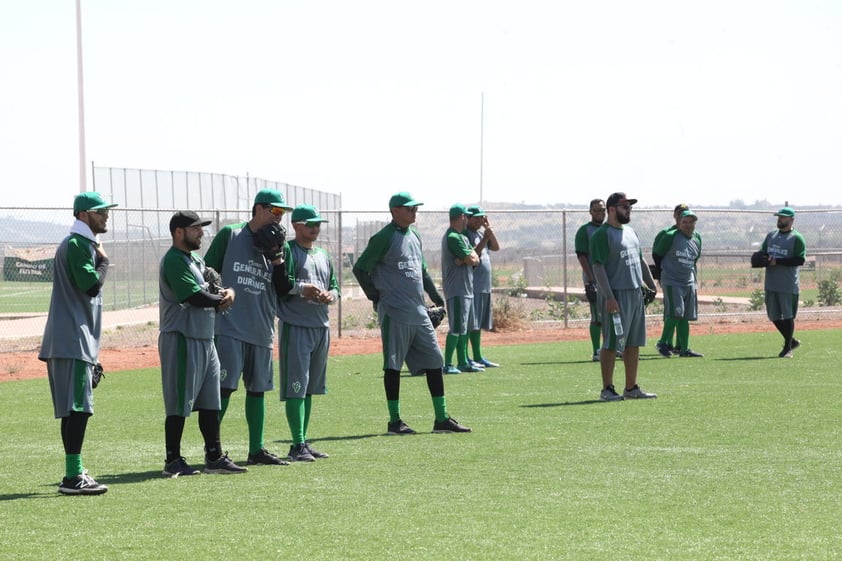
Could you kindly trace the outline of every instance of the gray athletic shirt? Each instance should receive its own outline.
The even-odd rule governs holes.
[[[653,253],[662,256],[661,265],[661,284],[673,286],[696,286],[696,264],[701,254],[701,237],[695,231],[691,238],[686,237],[678,228],[668,231],[658,238],[653,247]]]
[[[619,228],[613,227],[606,222],[594,232],[590,242],[590,251],[592,263],[603,264],[612,290],[636,289],[643,286],[643,281],[641,265],[641,252],[639,240],[633,229],[626,225]]]
[[[795,230],[784,232],[776,230],[769,233],[762,244],[762,250],[777,259],[788,258],[806,257],[806,246],[803,236]],[[776,265],[765,268],[765,278],[764,289],[768,291],[795,294],[799,294],[799,266]]]
[[[278,302],[272,280],[272,265],[254,245],[254,235],[244,222],[223,227],[214,239],[206,254],[205,259],[208,265],[217,269],[222,278],[223,286],[233,288],[236,294],[235,304],[223,314],[218,315],[216,321],[216,334],[223,335],[251,344],[266,347],[272,347],[274,343],[274,320],[276,315]]]
[[[49,312],[39,355],[39,359],[44,360],[54,358],[76,359],[91,363],[97,363],[100,341],[102,317],[102,293],[92,298],[74,283],[70,267],[84,268],[84,263],[70,263],[68,257],[71,241],[77,249],[90,251],[90,261],[86,263],[92,268],[95,261],[94,242],[78,234],[71,234],[60,243],[55,256],[53,284]]]
[[[279,315],[283,322],[287,324],[306,327],[329,327],[329,305],[306,300],[299,295],[299,291],[301,283],[315,285],[321,290],[329,290],[333,293],[334,301],[339,298],[340,292],[329,255],[323,248],[315,247],[309,250],[302,247],[293,240],[289,242],[285,248],[285,260],[291,283],[293,287],[289,295],[281,300],[279,306]]]
[[[473,280],[474,294],[491,293],[492,284],[491,271],[491,262],[490,251],[487,246],[480,255],[480,263],[473,270]],[[479,231],[473,231],[467,228],[463,234],[468,238],[471,247],[475,248],[482,238],[483,234]]]
[[[378,311],[401,323],[412,325],[422,325],[429,321],[424,297],[423,280],[423,273],[426,267],[423,257],[421,239],[416,229],[411,227],[404,229],[392,222],[383,228],[370,239],[368,244],[354,266],[369,273],[380,296]]]
[[[195,339],[212,340],[214,335],[214,321],[216,313],[215,308],[200,308],[189,304],[185,301],[193,294],[207,288],[203,273],[205,265],[201,257],[192,252],[188,254],[172,246],[161,260],[159,275],[159,312],[161,332],[178,332],[189,338]]]
[[[443,288],[446,298],[452,298],[458,296],[466,296],[473,297],[473,267],[469,265],[456,265],[454,259],[470,255],[472,248],[467,236],[448,227],[442,238],[441,247],[442,278]]]

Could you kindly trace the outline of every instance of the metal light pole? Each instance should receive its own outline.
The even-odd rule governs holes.
[[[479,185],[479,204],[483,205],[483,154],[484,148],[483,144],[484,140],[484,91],[481,94],[481,105],[480,150],[480,162]]]
[[[84,93],[83,64],[82,43],[81,10],[81,0],[76,0],[76,40],[77,62],[77,85],[78,107],[79,161],[79,187],[80,193],[87,191],[86,168],[85,132]]]

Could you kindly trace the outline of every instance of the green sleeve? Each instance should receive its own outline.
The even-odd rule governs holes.
[[[589,247],[592,263],[605,264],[609,251],[607,232],[604,225],[595,231],[590,241]]]
[[[653,247],[652,252],[654,255],[663,256],[667,254],[672,246],[677,230],[672,230],[668,231],[661,231],[656,237]]]
[[[796,257],[806,258],[806,243],[803,237],[800,232],[796,232],[796,237],[794,247],[794,252]]]
[[[172,290],[179,302],[184,302],[194,294],[201,291],[202,287],[197,282],[195,276],[190,268],[187,260],[182,253],[174,251],[168,253],[164,259],[163,266],[165,279],[167,283]]]
[[[228,244],[232,236],[233,229],[229,226],[224,226],[217,234],[214,238],[204,257],[206,265],[220,272],[222,267]]]
[[[368,244],[353,267],[366,272],[372,272],[376,267],[388,250],[391,244],[391,239],[395,229],[387,227],[382,229],[369,239]]]
[[[589,255],[589,239],[587,235],[587,223],[578,229],[576,233],[574,243],[575,251],[577,255]]]
[[[447,246],[449,251],[456,257],[464,257],[470,255],[473,250],[465,243],[465,239],[463,235],[454,231],[448,232],[447,241]]]
[[[93,242],[83,237],[74,235],[69,239],[68,244],[67,261],[69,272],[75,286],[82,292],[86,292],[99,282],[99,275],[96,270],[96,264],[91,252],[91,247]]]

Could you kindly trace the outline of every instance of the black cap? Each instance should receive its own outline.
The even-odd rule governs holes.
[[[198,216],[199,215],[192,211],[177,211],[171,218],[169,226],[171,234],[175,231],[176,228],[184,228],[194,226],[206,226],[211,224],[212,220],[204,220]]]
[[[635,205],[638,201],[637,199],[631,199],[627,198],[625,192],[615,192],[610,195],[606,201],[606,207],[611,207],[626,203],[630,205]]]

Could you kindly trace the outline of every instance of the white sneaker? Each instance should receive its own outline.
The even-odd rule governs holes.
[[[638,386],[640,385],[635,385],[631,390],[625,389],[623,393],[623,398],[628,399],[648,399],[657,398],[657,394],[645,392]]]
[[[617,394],[613,385],[609,385],[602,390],[600,394],[600,401],[620,401],[624,399],[621,395]]]

